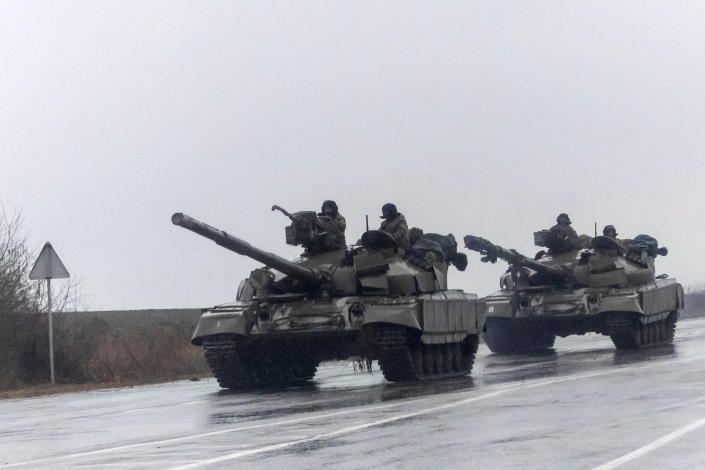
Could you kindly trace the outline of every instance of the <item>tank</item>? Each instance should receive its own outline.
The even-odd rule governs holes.
[[[375,230],[365,231],[356,247],[337,247],[328,219],[313,212],[289,213],[274,205],[292,220],[285,230],[286,244],[302,246],[304,250],[299,259],[291,261],[253,246],[247,242],[181,213],[172,215],[172,222],[209,239],[226,249],[264,263],[240,283],[235,301],[204,310],[192,338],[192,344],[203,346],[209,366],[222,387],[232,389],[289,385],[311,381],[321,361],[355,359],[364,364],[376,359],[385,377],[390,382],[409,382],[470,374],[484,318],[482,301],[475,295],[447,288],[447,267],[454,263],[463,268],[468,259],[456,249],[451,235],[453,249],[441,254],[438,262],[425,269],[418,262],[419,250],[404,252],[387,233]]]
[[[658,246],[658,241],[647,235],[640,235],[632,240],[619,240],[604,236],[581,236],[579,246],[560,253],[539,251],[533,259],[513,250],[503,248],[479,237],[469,235],[464,238],[466,248],[481,253],[481,261],[495,263],[499,258],[509,263],[509,268],[500,280],[500,290],[486,297],[486,322],[484,338],[488,346],[494,353],[505,354],[518,353],[552,348],[555,337],[594,332],[609,336],[617,349],[636,349],[647,346],[672,342],[679,313],[683,306],[684,295],[682,285],[666,275],[655,276],[654,260],[658,255],[664,256],[668,253],[666,248]],[[535,233],[535,243],[545,247],[546,231]]]

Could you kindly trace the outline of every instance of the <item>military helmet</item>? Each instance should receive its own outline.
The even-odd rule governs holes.
[[[327,207],[331,208],[333,210],[334,216],[338,216],[338,207],[335,201],[331,200],[325,200],[322,204],[321,209],[321,213],[318,215],[324,215],[325,209]]]
[[[390,219],[394,217],[398,214],[396,206],[392,203],[387,203],[382,206],[382,213],[383,215],[379,217],[382,218],[390,218]]]
[[[618,234],[614,225],[606,225],[603,229],[603,235],[608,236],[612,236],[616,237]],[[608,234],[612,233],[611,234],[611,235]]]
[[[571,221],[567,213],[561,213],[557,216],[556,220],[558,223],[562,223],[560,222],[563,221],[567,223],[567,225],[571,225]]]

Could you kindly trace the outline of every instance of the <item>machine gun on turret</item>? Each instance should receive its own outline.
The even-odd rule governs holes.
[[[279,211],[290,219],[293,222],[285,228],[286,243],[295,246],[300,245],[306,249],[306,254],[318,253],[344,247],[336,246],[336,237],[335,228],[328,217],[324,216],[320,216],[314,211],[303,211],[291,213],[277,205],[273,205],[271,211]]]

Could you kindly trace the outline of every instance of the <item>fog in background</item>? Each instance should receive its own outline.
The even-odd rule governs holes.
[[[50,240],[73,276],[82,278],[86,304],[93,309],[206,306],[233,299],[238,281],[259,264],[171,224],[169,215],[179,210],[288,258],[301,251],[284,243],[285,216],[269,211],[274,202],[292,210],[318,210],[323,199],[335,199],[348,222],[347,241],[354,242],[363,231],[365,213],[376,228],[382,203],[394,202],[412,225],[431,232],[478,235],[534,255],[532,231],[553,226],[558,212],[568,212],[578,233],[593,233],[593,223],[616,225],[621,238],[649,233],[672,251],[656,267],[690,286],[705,281],[703,197],[705,117],[705,3],[700,1],[468,2],[141,2],[109,1],[36,2],[22,1],[0,3],[0,199],[8,209],[20,209],[33,247]],[[486,265],[469,251],[470,267],[463,274],[451,268],[450,285],[483,295],[494,291],[506,264]]]

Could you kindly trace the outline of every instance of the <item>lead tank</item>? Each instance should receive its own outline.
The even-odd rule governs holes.
[[[683,287],[675,280],[665,275],[655,276],[654,260],[659,255],[666,255],[667,251],[653,237],[641,235],[632,240],[621,241],[605,236],[588,237],[581,236],[582,247],[553,254],[540,251],[533,260],[513,250],[503,248],[479,237],[469,235],[464,238],[466,248],[483,254],[482,261],[495,263],[499,258],[509,263],[509,268],[500,281],[501,289],[486,298],[486,343],[493,352],[503,354],[545,349],[553,346],[555,337],[592,332],[609,335],[617,349],[637,349],[645,346],[672,342],[679,313],[683,306]],[[540,246],[546,246],[547,231],[535,232],[535,243]]]
[[[299,259],[291,261],[259,249],[242,240],[181,213],[172,215],[172,222],[207,238],[225,248],[264,263],[241,282],[235,301],[204,310],[192,338],[192,344],[203,346],[209,366],[222,387],[233,389],[284,385],[307,382],[313,378],[320,361],[342,359],[377,360],[386,379],[392,382],[406,382],[469,374],[472,369],[480,332],[483,327],[483,305],[476,295],[447,289],[447,268],[454,263],[464,269],[467,258],[456,250],[453,238],[453,249],[442,254],[440,261],[427,270],[412,261],[411,252],[405,253],[387,233],[373,230],[364,233],[357,248],[337,247],[329,220],[312,212],[289,213],[274,205],[293,221],[285,230],[287,244],[304,246],[304,251]]]

